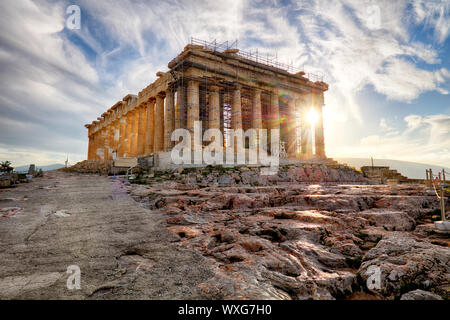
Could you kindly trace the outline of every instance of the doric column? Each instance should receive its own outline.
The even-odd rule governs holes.
[[[202,146],[195,143],[196,140],[194,136],[194,126],[195,122],[200,120],[200,108],[199,83],[193,80],[189,80],[187,88],[187,120],[186,129],[190,131],[192,144],[191,147],[193,151],[198,151]]]
[[[113,146],[113,152],[115,152],[116,157],[119,157],[119,152],[120,126],[120,121],[119,119],[115,119],[115,120],[113,123],[114,128],[114,132],[113,141],[114,141]]]
[[[268,135],[268,139],[270,142],[270,150],[272,149],[271,132],[276,129],[280,131],[280,118],[279,105],[279,101],[278,90],[276,89],[270,93],[270,106],[269,125],[270,131]]]
[[[138,110],[138,124],[137,145],[137,156],[143,156],[145,152],[145,142],[146,138],[145,134],[147,117],[146,110],[146,103],[139,105]]]
[[[224,93],[219,91],[219,103],[220,121],[220,131],[223,133],[221,134],[225,135],[225,129],[224,110],[224,99],[225,101]],[[223,142],[223,146],[225,149],[227,141],[227,140],[224,136]]]
[[[307,94],[304,98],[300,111],[301,113],[300,122],[301,120],[301,150],[302,158],[306,159],[310,159],[312,156],[312,141],[311,124],[309,118],[308,120],[308,115],[311,109],[312,103],[311,94]]]
[[[168,89],[166,93],[165,115],[164,124],[164,150],[166,151],[170,151],[172,146],[171,135],[174,129],[174,116],[175,112],[174,107],[175,109],[174,102],[174,94],[173,89]]]
[[[94,131],[91,135],[90,141],[91,143],[91,153],[90,160],[97,160],[97,145],[96,147],[97,141],[97,133],[95,132]]]
[[[313,95],[313,105],[316,112],[318,116],[315,125],[315,153],[318,158],[322,159],[326,158],[325,151],[324,139],[323,118],[323,104],[324,106],[323,92],[318,92]]]
[[[253,97],[252,118],[252,128],[257,129],[262,129],[262,115],[261,94],[261,90],[256,88],[253,92]]]
[[[291,98],[288,102],[288,112],[286,126],[286,151],[289,158],[295,158],[297,155],[297,129],[298,123],[297,119],[295,99]]]
[[[133,120],[132,113],[130,110],[126,115],[126,131],[125,144],[124,157],[130,157],[131,155],[132,134],[132,124]]]
[[[145,135],[145,155],[148,155],[154,152],[154,110],[155,100],[152,99],[152,100],[146,103],[147,107],[146,108],[146,115],[147,117]]]
[[[231,125],[232,129],[236,130],[238,129],[242,129],[242,117],[241,96],[241,86],[237,85],[233,91],[232,96],[232,110]]]
[[[99,129],[97,135],[97,158],[99,161],[103,161],[104,157],[104,138],[103,129]]]
[[[270,129],[280,129],[280,118],[279,105],[279,101],[278,90],[273,90],[275,91],[271,92],[270,99]]]
[[[130,109],[130,110],[127,115],[127,133],[128,138],[127,149],[127,157],[133,157],[133,151],[134,153],[133,147],[134,129],[134,110]]]
[[[209,89],[209,110],[208,129],[220,129],[220,106],[219,89],[221,89],[217,86],[211,86]]]
[[[94,131],[92,135],[92,160],[98,160],[97,157],[97,150],[98,138],[97,140],[98,132]]]
[[[154,152],[159,152],[163,151],[164,146],[164,142],[163,138],[164,136],[164,95],[159,93],[156,97],[156,101],[154,119]]]
[[[252,119],[251,128],[256,130],[256,141],[254,141],[256,147],[257,146],[258,146],[260,142],[260,136],[259,138],[260,130],[263,128],[262,123],[262,111],[261,96],[261,92],[263,92],[259,89],[255,89],[253,90],[252,113]]]
[[[233,90],[232,94],[231,105],[231,128],[234,132],[229,137],[230,141],[230,145],[234,146],[234,154],[238,154],[243,150],[240,150],[240,142],[244,143],[242,147],[245,147],[245,143],[242,134],[237,134],[236,130],[243,130],[242,120],[242,116],[241,93],[241,87],[238,83]],[[245,153],[244,156],[245,158]]]
[[[139,106],[139,119],[138,140],[138,151],[136,155],[141,156],[145,155],[145,141],[146,137],[145,133],[147,126],[147,103],[144,103]]]
[[[92,154],[92,139],[90,135],[88,135],[88,149],[87,160],[91,160]]]
[[[122,114],[119,120],[120,129],[119,134],[119,142],[118,153],[118,157],[125,157],[126,150],[126,146],[127,138],[126,140],[127,130],[127,116]]]
[[[104,161],[105,159],[105,137],[106,139],[105,129],[103,128],[101,128],[99,132],[99,149],[98,147],[99,153],[99,160]],[[100,125],[103,126],[103,123]]]
[[[186,126],[186,100],[184,87],[180,84],[177,89],[177,101],[176,105],[175,124],[175,129],[184,128],[185,130]]]
[[[104,159],[109,160],[113,159],[114,141],[114,126],[111,120],[107,121],[109,122],[106,128],[107,138],[107,151],[108,153],[106,158]],[[112,115],[108,115],[109,120],[111,116]]]
[[[106,147],[106,133],[105,128],[101,128],[99,132],[99,146],[98,150],[99,160],[104,161],[105,159],[105,153],[107,152]]]
[[[187,94],[187,128],[193,135],[194,129],[194,122],[199,120],[199,82],[192,80],[188,81]]]
[[[139,115],[139,111],[138,108],[134,108],[131,112],[132,116],[132,121],[131,140],[131,145],[130,156],[132,157],[137,157],[138,137]]]
[[[95,160],[99,160],[98,161],[102,160],[101,155],[102,151],[101,144],[102,146],[101,132],[98,128],[97,131],[95,134]]]
[[[94,141],[93,143],[92,129],[92,125],[88,126],[86,126],[88,129],[88,151],[87,160],[93,160],[93,147]]]
[[[98,146],[98,129],[96,128],[94,128],[94,132],[92,134],[92,160],[98,160],[97,150]]]
[[[139,115],[140,117],[139,108],[137,107],[133,110],[134,116],[134,128],[133,133],[134,131],[133,142],[133,157],[137,157],[138,153],[138,142],[139,124]]]
[[[104,151],[103,153],[104,157],[104,161],[107,161],[110,157],[110,130],[109,119],[109,115],[105,115],[104,118],[103,129],[102,129],[104,137]]]

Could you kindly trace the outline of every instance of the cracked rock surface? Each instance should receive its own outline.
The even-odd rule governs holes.
[[[179,237],[174,245],[180,248],[190,248],[205,257],[205,264],[214,272],[214,276],[198,285],[202,291],[210,297],[222,299],[398,299],[408,291],[420,288],[447,298],[450,270],[449,260],[450,254],[448,235],[435,233],[430,228],[435,211],[439,204],[435,196],[421,185],[406,185],[390,186],[376,185],[307,184],[294,181],[285,184],[254,186],[243,183],[228,182],[217,185],[207,185],[200,182],[196,183],[188,176],[173,179],[151,178],[148,185],[134,184],[127,187],[134,198],[148,208],[160,211],[164,214],[168,230]],[[367,285],[371,273],[367,271],[370,266],[379,268],[381,288],[377,289]]]
[[[223,173],[212,178],[210,173],[177,171],[174,175],[151,175],[139,184],[129,184],[118,178],[53,171],[30,183],[0,191],[0,208],[5,215],[0,217],[0,298],[5,299],[393,299],[449,298],[449,235],[436,232],[433,227],[439,200],[422,185],[381,186],[370,185],[354,173],[335,171],[322,175],[315,170],[298,170],[290,168],[292,175],[283,173],[277,177],[264,177],[257,184],[249,169]],[[73,265],[79,266],[81,271],[81,290],[69,290],[66,285],[68,277],[67,268]],[[369,285],[374,276],[373,269],[379,270],[379,289]],[[310,179],[319,179],[305,181],[302,172]]]

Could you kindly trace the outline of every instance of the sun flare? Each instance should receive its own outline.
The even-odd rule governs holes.
[[[318,116],[317,112],[313,109],[315,108],[311,108],[307,115],[307,118],[311,125],[311,126],[315,125],[316,121],[317,123]]]

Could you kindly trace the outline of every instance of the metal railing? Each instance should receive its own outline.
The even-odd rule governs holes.
[[[126,172],[126,179],[129,180],[130,180],[130,178],[133,180],[135,178],[131,178],[132,177],[132,170],[138,166],[136,164],[135,166],[129,167]]]
[[[442,172],[439,172],[438,175],[433,174],[432,168],[428,170],[426,170],[426,176],[427,186],[434,190],[434,191],[436,195],[440,201],[441,211],[441,217],[442,221],[446,221],[445,196],[446,181],[446,174],[450,174],[443,169]]]

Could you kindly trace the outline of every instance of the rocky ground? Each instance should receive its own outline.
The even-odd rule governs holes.
[[[439,203],[434,194],[421,185],[404,185],[392,186],[355,184],[368,181],[340,170],[340,178],[354,184],[320,183],[312,185],[314,178],[322,182],[327,175],[312,168],[306,180],[302,174],[307,170],[290,167],[280,170],[291,174],[262,178],[271,182],[252,185],[252,180],[243,181],[242,176],[252,170],[247,168],[210,173],[203,171],[185,170],[148,178],[149,185],[132,184],[127,188],[135,199],[149,209],[161,211],[165,216],[168,230],[179,237],[174,246],[193,249],[206,258],[205,263],[215,275],[198,286],[210,297],[221,299],[394,299],[418,288],[437,298],[449,298],[450,263],[449,235],[435,233],[432,222],[437,218]],[[379,271],[379,288],[366,284],[374,279],[376,267]],[[425,296],[411,293],[403,299]]]
[[[450,286],[450,236],[434,231],[432,221],[438,219],[438,201],[431,191],[420,185],[377,186],[350,169],[314,165],[282,168],[276,176],[261,176],[256,169],[244,167],[239,169],[211,168],[204,170],[188,169],[153,173],[137,177],[132,184],[121,178],[53,171],[18,188],[0,190],[0,298],[83,299],[417,299],[448,299]],[[68,265],[79,265],[82,273],[81,290],[68,290],[66,286]]]

